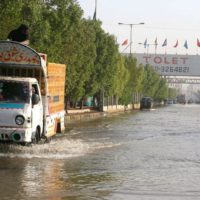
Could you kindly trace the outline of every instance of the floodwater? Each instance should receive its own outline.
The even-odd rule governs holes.
[[[78,123],[74,126],[68,126],[65,134],[56,136],[49,144],[34,145],[27,147],[12,145],[0,145],[0,200],[136,200],[193,200],[200,199],[200,106],[196,105],[174,105],[149,111],[141,111],[123,114],[111,117],[106,117],[90,122]]]

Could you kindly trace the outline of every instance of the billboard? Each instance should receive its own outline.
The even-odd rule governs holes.
[[[169,54],[139,54],[135,53],[134,56],[137,59],[137,63],[140,64],[140,63],[144,65],[148,64],[152,66],[160,75],[167,76],[200,76],[200,56],[198,55],[179,55],[173,54],[175,55]]]

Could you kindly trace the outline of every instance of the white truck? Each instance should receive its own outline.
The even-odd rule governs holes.
[[[47,63],[47,58],[45,54],[40,54],[31,48],[17,42],[11,41],[0,41],[0,141],[25,144],[34,142],[37,143],[42,138],[48,139],[57,133],[64,131],[64,119],[65,115],[64,104],[65,78],[66,66],[62,64]]]

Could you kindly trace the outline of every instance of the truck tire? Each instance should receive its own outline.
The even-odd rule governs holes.
[[[40,134],[40,130],[41,129],[37,128],[35,134],[36,143],[38,143],[40,140],[41,139]]]
[[[41,129],[37,128],[35,133],[35,137],[32,139],[32,143],[35,144],[37,144],[40,140],[41,139],[40,134],[40,130]]]

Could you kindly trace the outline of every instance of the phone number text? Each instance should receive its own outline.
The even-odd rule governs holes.
[[[164,73],[170,73],[168,72],[173,73],[189,73],[189,67],[175,66],[177,67],[173,66],[155,66],[154,69],[159,72]]]

